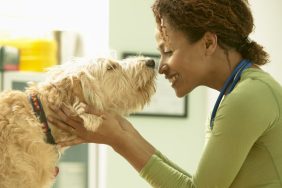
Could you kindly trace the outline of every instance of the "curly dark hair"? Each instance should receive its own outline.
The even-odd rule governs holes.
[[[258,65],[267,64],[269,55],[268,54],[261,45],[254,41],[249,39],[249,35],[253,30],[254,26],[252,14],[247,0],[155,0],[152,9],[158,25],[161,25],[161,20],[164,16],[168,20],[169,24],[174,28],[185,33],[188,39],[191,43],[195,42],[202,38],[205,33],[209,31],[216,34],[218,38],[218,42],[219,46],[228,51],[231,48],[235,49],[241,54],[243,58],[247,59]]]

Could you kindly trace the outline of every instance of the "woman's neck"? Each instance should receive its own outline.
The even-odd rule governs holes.
[[[227,53],[225,49],[220,48],[210,60],[210,72],[206,85],[207,86],[216,90],[220,91],[223,86],[225,82],[232,72],[237,65],[241,62],[243,58],[242,58],[241,54],[234,50],[229,50]]]

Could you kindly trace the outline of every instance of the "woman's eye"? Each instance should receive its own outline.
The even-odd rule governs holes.
[[[173,53],[173,51],[171,50],[166,51],[162,52],[165,54],[163,55],[172,55]]]

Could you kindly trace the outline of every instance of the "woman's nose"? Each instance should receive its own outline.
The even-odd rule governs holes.
[[[166,74],[164,73],[168,70],[168,66],[165,64],[160,64],[159,70],[159,74]]]

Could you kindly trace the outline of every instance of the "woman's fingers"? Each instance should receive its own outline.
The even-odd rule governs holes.
[[[86,141],[80,138],[74,138],[76,139],[60,142],[60,141],[56,143],[61,147],[66,147],[80,144],[85,143],[86,143]]]
[[[60,120],[53,116],[48,116],[48,121],[57,127],[67,132],[72,133],[76,130],[72,127],[73,125],[66,124],[66,123]]]
[[[83,121],[78,115],[73,112],[68,108],[64,105],[60,108],[61,110],[67,118],[67,119],[71,119],[73,121],[77,121],[79,123],[83,123]]]
[[[105,113],[100,110],[98,110],[88,105],[87,105],[85,109],[85,112],[89,114],[94,114],[92,115],[100,116],[104,114]]]
[[[60,126],[60,125],[63,126],[65,125],[70,126],[74,129],[78,128],[79,127],[83,124],[83,120],[77,115],[76,116],[72,115],[67,115],[70,114],[69,110],[65,107],[64,106],[57,110],[53,109],[55,108],[49,107],[51,109],[52,113],[52,115],[49,115],[48,119],[51,123],[53,121],[54,124]]]
[[[117,124],[118,126],[118,121],[114,118],[115,116],[107,112],[102,112],[98,110],[96,110],[87,106],[86,107],[85,111],[91,115],[103,117],[104,122],[107,122],[105,128],[97,130],[98,131],[93,132],[88,130],[84,127],[84,123],[83,119],[76,115],[67,107],[63,105],[61,108],[57,109],[50,107],[51,112],[52,112],[48,117],[48,121],[54,125],[55,126],[64,131],[76,136],[76,139],[64,141],[57,141],[59,145],[63,147],[84,143],[93,142],[100,143],[98,142],[105,143],[105,141],[102,142],[101,139],[103,135],[108,135],[107,132],[111,129],[106,127],[112,127],[112,123]],[[119,128],[119,126],[116,127]]]

